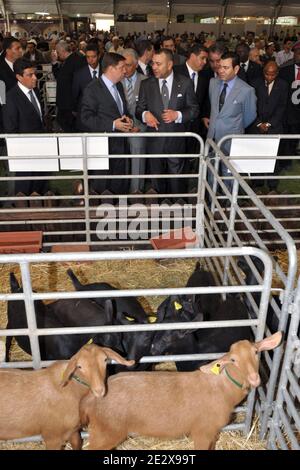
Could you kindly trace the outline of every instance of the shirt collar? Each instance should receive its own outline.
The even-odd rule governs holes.
[[[102,78],[105,84],[109,89],[115,85],[105,74],[102,74],[101,78]]]
[[[173,79],[174,75],[173,70],[170,75],[168,77],[164,78],[160,78],[159,81],[160,86],[162,86],[162,83],[165,79],[167,82],[168,88],[171,89],[171,84],[173,83]]]
[[[188,69],[190,77],[192,78],[192,74],[195,73],[196,75],[194,76],[198,76],[198,72],[197,72],[191,68],[187,62],[186,61],[186,65]]]
[[[227,82],[221,81],[222,87],[223,87],[226,82],[227,84],[229,89],[230,87],[230,90],[233,86],[237,77],[236,75],[234,78]]]
[[[18,81],[18,85],[20,89],[21,89],[24,94],[28,95],[31,90],[32,89],[30,89],[26,87]]]
[[[95,69],[93,68],[89,65],[88,66],[91,74],[93,75],[93,72],[96,71],[97,71],[97,77],[99,77],[99,63],[98,65]]]
[[[12,71],[14,71],[13,67],[13,63],[6,58],[5,59],[5,60],[8,65]]]
[[[138,61],[138,63],[144,73],[145,73],[147,68],[147,64],[142,63],[144,62]]]
[[[137,72],[135,72],[130,78],[132,84],[135,84],[137,77]],[[126,83],[128,83],[129,79],[128,81],[128,78],[125,78]]]

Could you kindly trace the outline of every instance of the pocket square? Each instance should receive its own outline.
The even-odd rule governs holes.
[[[233,104],[238,104],[238,102],[239,101],[235,100],[234,99]]]
[[[178,97],[182,97],[183,96],[180,92],[177,96]]]

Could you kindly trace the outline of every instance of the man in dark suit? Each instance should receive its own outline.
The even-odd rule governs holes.
[[[263,77],[256,79],[253,83],[257,98],[257,117],[253,124],[249,127],[249,133],[274,134],[279,134],[284,132],[284,119],[286,115],[286,111],[288,96],[288,84],[282,79],[278,77],[279,69],[275,61],[271,61],[266,63],[263,69]]]
[[[203,117],[204,110],[203,109],[204,102],[208,95],[208,90],[209,82],[206,77],[205,77],[199,73],[206,65],[208,57],[208,49],[196,43],[189,51],[187,61],[182,65],[174,66],[174,71],[191,79],[194,87],[199,107],[199,112],[200,114],[198,119],[190,121],[186,124],[186,130],[189,132],[194,132],[199,135],[203,135],[203,126],[200,118]],[[189,139],[187,142],[187,151],[191,153],[199,153],[199,143],[194,139]]]
[[[271,61],[266,63],[263,69],[264,78],[259,78],[253,82],[257,98],[257,118],[247,131],[249,133],[255,134],[259,133],[263,135],[272,134],[282,134],[285,130],[284,126],[288,99],[288,84],[282,79],[278,77],[279,69],[275,61]],[[277,160],[274,174],[279,175],[280,170],[286,167],[287,163],[285,160]],[[279,180],[268,179],[267,183],[270,190],[276,189]],[[257,180],[255,184],[257,186],[263,185],[263,180]],[[280,156],[284,148],[281,144],[279,151]]]
[[[152,59],[154,51],[154,49],[152,43],[148,40],[142,40],[137,43],[136,48],[138,55],[138,63],[137,72],[147,76],[147,77],[152,76],[153,76],[153,72],[150,64],[151,64]]]
[[[125,76],[125,60],[123,56],[115,53],[106,53],[102,61],[102,67],[103,73],[99,80],[93,80],[84,90],[81,107],[80,119],[84,126],[82,130],[88,132],[130,132],[133,126],[133,122],[129,117],[123,88],[121,82]],[[110,180],[98,180],[93,183],[93,189],[100,193],[104,190],[107,189],[116,194],[123,194],[127,192],[128,188],[128,181],[114,179]],[[114,155],[127,153],[127,142],[125,138],[115,138],[109,139],[109,153]],[[126,159],[110,159],[110,170],[101,172],[101,174],[122,175],[126,174]]]
[[[288,103],[287,107],[286,118],[287,133],[292,134],[300,134],[300,40],[293,46],[294,58],[294,63],[290,65],[280,68],[279,77],[286,81],[288,83],[289,89]],[[295,155],[296,149],[298,142],[297,138],[292,140],[286,141],[285,155]]]
[[[21,45],[19,40],[13,37],[9,37],[4,39],[3,44],[3,51],[0,58],[0,79],[5,83],[7,92],[16,85],[17,81],[13,68],[13,65],[16,60],[22,56],[22,50]]]
[[[44,126],[41,105],[39,99],[38,91],[36,88],[37,81],[35,68],[31,62],[25,59],[21,58],[14,61],[14,69],[17,80],[17,85],[9,90],[6,97],[6,103],[3,108],[3,117],[4,131],[7,133],[41,133],[45,131]],[[16,181],[15,186],[15,193],[21,192],[28,195],[35,191],[42,194],[47,190],[47,182],[43,181]],[[43,173],[18,172],[16,176],[42,176]]]
[[[66,41],[60,41],[56,47],[57,58],[60,60],[61,64],[58,64],[57,59],[53,66],[53,72],[57,81],[56,101],[57,107],[57,121],[64,132],[73,132],[75,128],[75,117],[73,113],[74,108],[72,90],[72,85],[75,72],[86,64],[86,59],[76,52],[72,53],[70,46]]]
[[[175,42],[172,36],[165,36],[163,40],[161,46],[162,48],[169,49],[172,53],[173,54],[174,66],[179,66],[177,65],[185,64],[186,58],[185,56],[181,55],[176,52],[175,43]]]
[[[94,43],[86,45],[86,52],[85,56],[86,58],[87,64],[75,72],[74,76],[72,89],[74,106],[74,112],[77,118],[76,121],[76,127],[79,131],[82,127],[79,118],[80,116],[78,112],[80,108],[81,99],[82,99],[83,92],[87,85],[94,79],[99,79],[101,73],[101,69],[99,61],[100,59],[100,54],[97,45]]]
[[[258,78],[262,77],[262,67],[258,64],[249,60],[250,47],[246,43],[242,43],[237,45],[236,49],[236,53],[240,59],[240,68],[238,73],[238,77],[252,86],[252,82]]]
[[[136,117],[147,125],[147,131],[153,132],[156,130],[160,132],[184,132],[186,123],[197,118],[199,114],[199,108],[191,79],[173,72],[173,57],[171,52],[166,49],[162,49],[153,56],[153,67],[154,76],[142,82],[140,88],[139,98],[136,109]],[[158,137],[148,139],[148,153],[153,154],[161,154],[185,153],[185,139],[181,138],[177,138]],[[177,158],[152,158],[149,162],[151,174],[182,174],[184,163],[183,159]],[[178,179],[169,179],[167,186],[163,179],[154,179],[152,183],[156,191],[162,193],[166,192],[179,193],[184,191],[184,184]]]

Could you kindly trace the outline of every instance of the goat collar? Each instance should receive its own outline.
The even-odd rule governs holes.
[[[243,385],[232,377],[227,370],[225,366],[224,368],[226,375],[231,382],[239,388],[242,389],[243,387]]]
[[[85,387],[91,388],[89,384],[82,379],[76,375],[74,374],[72,377],[72,379],[81,384],[82,385],[87,386]]]

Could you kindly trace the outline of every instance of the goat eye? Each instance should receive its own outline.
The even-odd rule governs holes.
[[[232,361],[230,362],[234,362],[232,363],[236,362],[234,358],[229,359]]]

